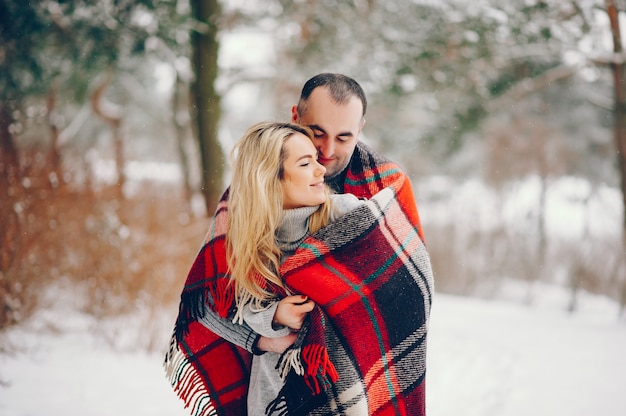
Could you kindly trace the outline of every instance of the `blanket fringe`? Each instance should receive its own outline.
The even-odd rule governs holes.
[[[228,318],[230,311],[235,307],[235,293],[234,286],[229,279],[217,279],[215,285],[210,285],[209,287],[210,293],[213,299],[213,309],[223,318]]]
[[[187,333],[190,323],[200,320],[205,316],[205,306],[208,306],[222,318],[227,318],[235,308],[235,302],[234,285],[229,284],[229,279],[218,279],[215,283],[207,288],[201,288],[186,292],[181,295],[181,301],[179,305],[179,313],[175,325],[175,334],[180,342]],[[213,302],[207,302],[210,296]]]
[[[305,345],[302,349],[302,359],[306,372],[304,376],[307,386],[317,395],[330,386],[330,385],[338,380],[338,375],[336,370],[328,355],[327,349],[321,345]]]
[[[190,408],[191,416],[217,416],[217,412],[213,404],[208,391],[204,385],[200,376],[183,353],[179,348],[175,336],[173,336],[170,342],[170,347],[165,357],[164,365],[166,376],[174,390],[184,403],[184,408]]]
[[[287,406],[286,398],[282,389],[277,398],[269,403],[265,410],[265,415],[278,416],[287,416],[289,413],[288,404]]]
[[[285,352],[279,361],[277,365],[277,369],[282,380],[285,380],[289,371],[293,369],[296,374],[300,376],[304,375],[304,368],[300,357],[301,355],[301,348],[294,348]]]

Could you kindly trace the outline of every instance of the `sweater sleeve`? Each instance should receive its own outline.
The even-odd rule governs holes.
[[[282,326],[275,330],[272,323],[278,304],[278,300],[270,304],[267,308],[260,310],[253,310],[250,303],[249,303],[244,306],[243,315],[244,322],[250,326],[255,331],[261,335],[270,338],[277,338],[289,335],[291,331],[290,328]]]
[[[342,216],[353,210],[357,208],[365,202],[354,195],[349,193],[347,194],[331,194],[331,197],[333,209],[331,211],[331,216],[330,220],[333,222]]]
[[[256,340],[258,338],[259,334],[254,331],[246,324],[237,324],[228,319],[223,318],[209,307],[205,307],[204,317],[197,322],[199,322],[213,332],[229,342],[245,349],[250,352],[253,352],[253,348]]]

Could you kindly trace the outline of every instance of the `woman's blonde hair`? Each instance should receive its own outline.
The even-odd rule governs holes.
[[[252,301],[260,308],[264,301],[274,298],[271,290],[272,286],[284,287],[278,272],[280,264],[281,251],[277,244],[275,233],[280,224],[282,216],[283,198],[281,182],[284,178],[284,162],[287,157],[285,143],[293,134],[300,133],[312,139],[312,131],[305,127],[290,123],[263,122],[253,125],[235,145],[230,155],[233,174],[229,193],[228,206],[229,215],[226,236],[226,243],[231,280],[235,285],[237,307]],[[330,215],[330,201],[327,190],[326,202],[309,218],[309,232],[314,232],[326,225]]]

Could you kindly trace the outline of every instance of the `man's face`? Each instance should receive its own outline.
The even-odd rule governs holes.
[[[314,135],[314,143],[318,151],[318,160],[326,169],[325,177],[331,177],[342,171],[349,162],[359,138],[360,133],[364,124],[364,119],[362,115],[362,103],[355,95],[344,105],[336,104],[332,99],[326,87],[317,87],[311,94],[307,102],[306,111],[303,115],[298,115],[295,106],[292,110],[292,121],[313,129]]]

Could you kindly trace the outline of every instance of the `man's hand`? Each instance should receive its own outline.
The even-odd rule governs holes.
[[[300,295],[291,295],[280,300],[278,306],[274,315],[273,324],[276,325],[286,326],[296,331],[300,329],[307,315],[314,308],[315,303],[306,296]]]
[[[277,338],[271,338],[260,336],[256,344],[256,348],[260,351],[265,352],[275,352],[281,354],[294,343],[297,337],[297,333],[292,333],[286,336]]]

